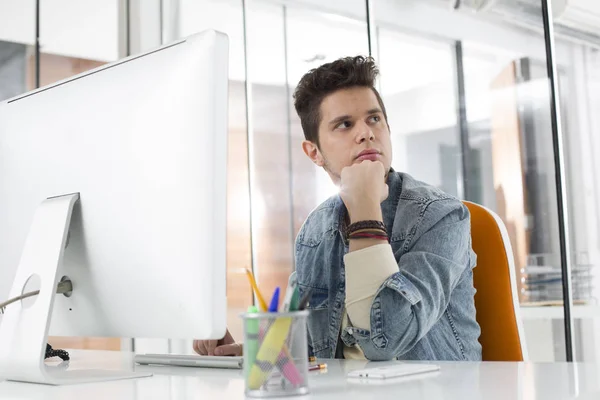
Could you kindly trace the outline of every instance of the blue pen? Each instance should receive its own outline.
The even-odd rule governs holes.
[[[271,312],[277,312],[279,300],[279,296],[280,288],[278,287],[276,287],[272,298],[270,304],[268,311]]]

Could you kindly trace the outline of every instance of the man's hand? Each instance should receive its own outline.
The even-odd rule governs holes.
[[[243,347],[241,343],[235,343],[235,341],[228,330],[227,330],[224,338],[220,340],[194,340],[193,345],[194,351],[200,355],[219,356],[242,356],[243,351]]]
[[[378,161],[366,161],[344,168],[341,172],[340,195],[348,211],[352,223],[363,220],[382,220],[381,203],[387,198],[389,189],[385,181],[385,169],[382,163]]]

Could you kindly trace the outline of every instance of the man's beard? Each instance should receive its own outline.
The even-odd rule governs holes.
[[[334,181],[334,185],[339,185],[341,182],[341,175],[333,171],[328,160],[327,159],[324,154],[322,154],[324,162],[323,169],[331,176]]]

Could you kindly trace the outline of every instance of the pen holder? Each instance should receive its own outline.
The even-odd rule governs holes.
[[[306,324],[309,311],[298,311],[285,313],[247,313],[242,315],[244,328],[244,362],[245,394],[249,397],[273,397],[299,395],[308,394],[308,358]]]

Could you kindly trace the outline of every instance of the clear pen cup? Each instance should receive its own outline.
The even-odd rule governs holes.
[[[308,311],[300,311],[284,313],[250,313],[242,314],[244,334],[244,366],[245,394],[249,397],[277,397],[309,394],[308,377],[308,356],[306,327]]]

